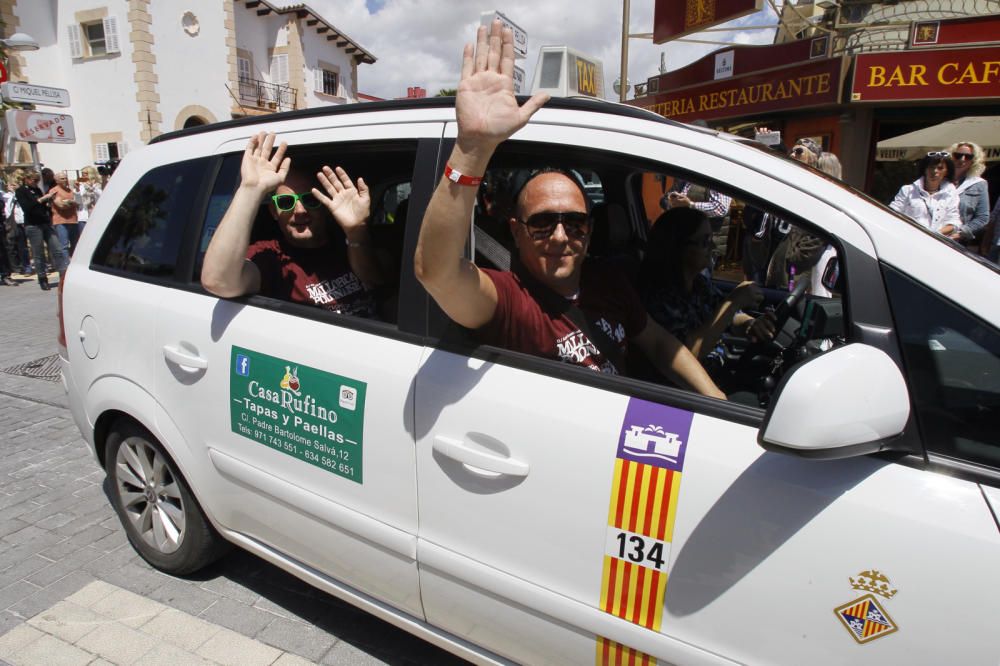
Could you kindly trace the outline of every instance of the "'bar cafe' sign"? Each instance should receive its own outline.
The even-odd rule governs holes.
[[[927,50],[886,53],[862,54],[857,55],[851,97],[851,102],[872,102],[892,100],[922,100],[989,98],[1000,98],[1000,47],[982,47],[977,48]]]

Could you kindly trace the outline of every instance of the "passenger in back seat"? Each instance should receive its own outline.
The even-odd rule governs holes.
[[[384,281],[373,251],[367,224],[370,214],[370,195],[362,178],[354,184],[343,169],[325,166],[316,175],[322,191],[308,174],[291,169],[291,159],[284,156],[287,146],[283,142],[273,153],[275,134],[261,134],[250,139],[241,164],[241,182],[207,249],[201,275],[202,287],[215,295],[227,298],[258,293],[265,296],[315,305],[339,313],[374,318],[376,311],[372,290]],[[250,243],[251,229],[260,206],[267,197],[269,210],[281,233],[277,238]]]

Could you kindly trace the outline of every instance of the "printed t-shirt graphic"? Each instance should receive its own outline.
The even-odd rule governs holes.
[[[600,610],[654,631],[661,628],[671,546],[682,472],[693,413],[635,398],[630,398],[619,436],[609,507],[608,524],[600,597]],[[656,659],[626,646],[598,636],[596,662],[600,664],[630,663],[648,665],[656,664]]]
[[[537,295],[537,287],[517,274],[489,269],[482,270],[492,280],[497,290],[498,302],[492,320],[476,331],[482,342],[512,350],[558,360],[609,374],[619,374],[611,360],[607,359],[567,315],[542,305],[546,300]],[[626,355],[629,339],[637,335],[645,328],[647,321],[646,312],[634,291],[623,276],[609,267],[587,263],[582,272],[579,298],[575,303],[591,325],[602,330]]]
[[[375,304],[371,294],[366,290],[358,277],[350,270],[343,244],[338,244],[334,240],[320,248],[296,248],[279,239],[257,241],[249,247],[247,256],[259,269],[261,276],[260,295],[301,303],[312,304],[338,313],[372,318],[375,313]]]

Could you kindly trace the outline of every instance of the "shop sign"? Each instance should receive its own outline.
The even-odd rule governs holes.
[[[731,78],[734,71],[734,51],[730,50],[715,55],[715,66],[714,79]]]
[[[1000,32],[1000,15],[988,15],[958,19],[931,21],[917,21],[912,24],[910,35],[910,48],[929,48],[953,46],[963,44],[969,45],[995,43]]]
[[[856,58],[851,97],[851,102],[914,101],[996,98],[1000,97],[1000,47],[910,51],[886,53],[858,54]]]
[[[5,114],[5,121],[11,140],[41,143],[61,143],[68,144],[75,143],[75,131],[72,117],[67,114],[54,114],[23,110],[8,110]]]
[[[635,101],[637,105],[669,118],[688,122],[698,119],[710,120],[790,109],[797,109],[838,103],[843,62],[840,58],[813,61],[786,67],[645,97]]]
[[[658,44],[762,10],[764,0],[656,0],[654,10],[653,42]]]

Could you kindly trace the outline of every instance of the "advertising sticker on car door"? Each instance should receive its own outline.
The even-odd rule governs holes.
[[[364,414],[366,383],[318,370],[301,364],[234,346],[231,352],[230,399],[232,432],[358,483],[362,483],[362,463]]]

